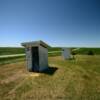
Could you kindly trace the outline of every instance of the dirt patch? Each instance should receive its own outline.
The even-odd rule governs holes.
[[[37,73],[30,73],[28,74],[26,75],[28,76],[33,77],[37,77],[41,74]]]

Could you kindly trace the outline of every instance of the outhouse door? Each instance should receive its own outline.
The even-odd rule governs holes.
[[[34,72],[38,72],[39,70],[39,48],[37,47],[32,47],[32,69]]]

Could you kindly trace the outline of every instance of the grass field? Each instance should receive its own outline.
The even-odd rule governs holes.
[[[0,47],[0,55],[8,55],[17,54],[21,54],[25,53],[25,49],[24,48],[20,48],[16,47],[17,48],[11,47]],[[76,53],[78,54],[82,54],[86,55],[88,52],[89,51],[91,50],[95,53],[93,54],[98,54],[96,55],[100,54],[100,48],[78,48],[80,49],[76,49]],[[48,48],[48,52],[57,51],[61,51],[61,47],[51,47],[53,48]],[[61,53],[56,53],[54,54],[50,54],[50,56],[51,56],[55,55],[53,56],[58,55]],[[71,48],[72,50],[76,48]]]
[[[22,61],[26,59],[25,56],[16,56],[18,57],[14,56],[16,57],[12,57],[0,58],[0,65],[7,64],[11,63],[18,62]]]
[[[25,49],[20,47],[0,47],[0,55],[8,55],[17,54],[21,54],[25,53]],[[49,52],[54,51],[61,51],[61,48],[59,47],[51,47],[53,48],[48,48],[48,50]]]
[[[88,54],[89,51],[91,51],[96,55],[100,55],[100,48],[80,48],[76,50],[77,55],[78,54],[82,54],[84,55]]]
[[[0,55],[5,55],[18,54],[25,53],[25,52],[24,48],[14,47],[0,47]]]
[[[18,48],[4,47],[0,47],[0,56],[3,55],[8,55],[17,54],[21,54],[25,53],[25,49],[23,48]],[[79,49],[75,48],[71,48],[72,52],[74,50],[75,51],[77,55],[87,55],[89,51],[92,51],[94,55],[100,55],[100,48],[77,48]],[[25,59],[25,56],[19,57],[21,56],[17,57],[16,56],[14,57],[8,58],[10,57],[6,58],[0,58],[0,64],[4,64],[14,62],[21,61]],[[51,47],[53,48],[48,48],[48,52],[57,51],[61,51],[61,47]],[[49,53],[48,56],[50,57],[57,56],[61,56],[61,52],[55,52],[53,53]]]
[[[64,60],[59,56],[53,57],[49,57],[49,65],[51,68],[46,72],[40,74],[38,73],[31,73],[27,72],[26,67],[26,63],[25,61],[14,63],[2,65],[0,65],[0,100],[100,100],[100,56],[96,55],[92,56],[82,55],[76,55],[74,60]]]
[[[0,56],[4,55],[8,55],[19,54],[24,54],[25,53],[25,49],[24,48],[14,47],[0,47]],[[19,56],[17,57],[16,56],[12,57],[0,58],[0,65],[3,64],[5,64],[15,62],[19,62],[20,61],[25,60],[25,56]],[[61,51],[61,48],[57,47],[52,47],[54,48],[48,48],[49,50],[48,49],[49,52],[54,51]],[[61,52],[57,52],[56,54],[56,52],[52,54],[51,53],[47,55],[50,56],[60,56],[61,54]]]

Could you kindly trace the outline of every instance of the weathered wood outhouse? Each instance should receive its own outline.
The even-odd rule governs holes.
[[[40,72],[48,68],[48,48],[47,50],[48,45],[42,41],[35,41],[31,42],[25,42],[21,44],[21,45],[25,47],[26,55],[27,65],[27,69],[30,71],[36,72]]]
[[[71,57],[71,53],[70,48],[62,48],[62,57],[65,59],[70,59]]]

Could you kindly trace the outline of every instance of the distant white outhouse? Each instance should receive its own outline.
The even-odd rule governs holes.
[[[70,48],[62,48],[62,57],[65,59],[70,59],[71,57],[71,52]]]
[[[21,44],[21,45],[25,47],[26,54],[27,64],[27,68],[29,71],[38,72],[42,71],[48,68],[48,48],[47,50],[48,45],[42,41],[35,41],[31,42],[25,42]]]

